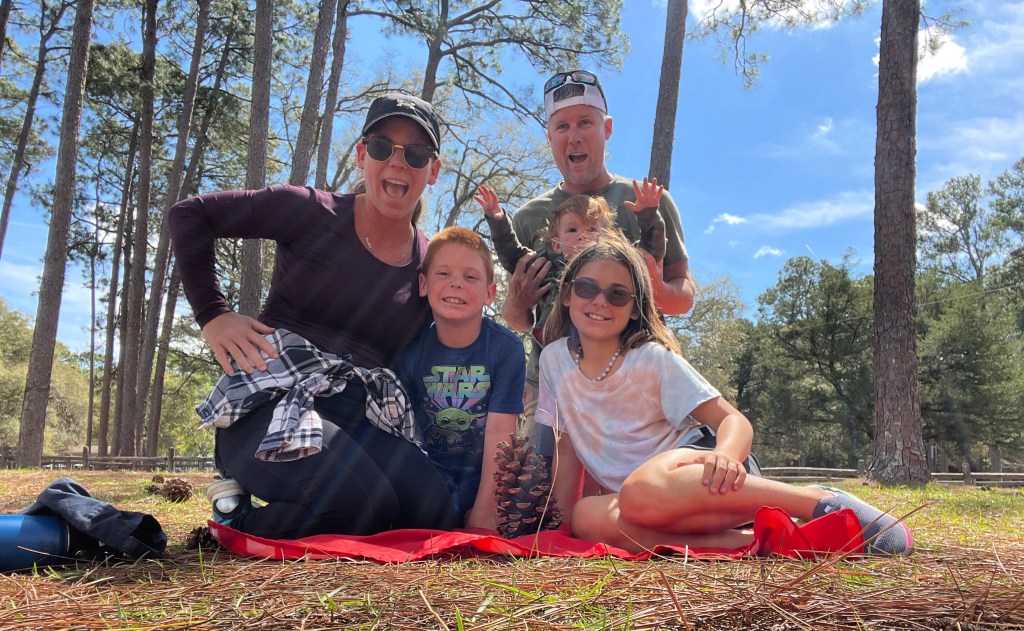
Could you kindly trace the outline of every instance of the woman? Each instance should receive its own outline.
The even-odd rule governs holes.
[[[381,371],[417,333],[430,313],[426,301],[418,296],[418,276],[427,238],[415,225],[424,188],[437,180],[440,167],[438,118],[430,104],[411,96],[391,92],[372,101],[356,151],[365,186],[356,193],[340,194],[290,186],[206,194],[183,201],[172,208],[168,220],[184,289],[204,336],[227,374],[201,409],[208,424],[217,424],[216,459],[225,480],[214,483],[208,491],[217,521],[254,535],[272,538],[294,538],[320,533],[367,534],[394,528],[449,528],[457,523],[443,481],[414,443],[403,436],[403,427],[382,432],[379,409],[388,407],[392,373]],[[219,237],[266,238],[278,243],[274,271],[266,304],[256,320],[230,311],[215,272],[214,240]],[[268,371],[274,378],[283,373],[300,385],[284,397],[285,403],[307,384],[306,360],[311,358],[333,378],[308,409],[289,417],[279,390],[265,387]],[[236,394],[240,380],[252,395],[227,412],[219,406]],[[299,363],[282,352],[282,345],[304,357]],[[262,508],[250,503],[250,493],[267,502]]]

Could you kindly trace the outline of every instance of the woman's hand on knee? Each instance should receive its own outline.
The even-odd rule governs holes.
[[[713,494],[739,490],[745,481],[747,474],[742,462],[727,454],[715,451],[701,452],[700,459],[703,465],[702,483],[709,488],[709,492]]]
[[[232,312],[228,312],[218,316],[206,324],[202,330],[205,339],[213,351],[218,362],[228,375],[234,375],[233,359],[238,368],[250,374],[256,370],[267,370],[266,358],[278,358],[278,352],[264,336],[276,330],[252,318]]]

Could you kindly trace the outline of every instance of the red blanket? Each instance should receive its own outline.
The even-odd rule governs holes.
[[[566,528],[508,540],[482,529],[447,531],[415,529],[395,530],[368,536],[318,535],[295,540],[270,540],[249,535],[211,521],[209,525],[215,538],[230,551],[236,554],[271,559],[358,559],[392,563],[415,561],[444,555],[465,557],[486,553],[533,557],[545,556],[582,558],[611,556],[628,560],[644,560],[656,555],[685,554],[693,558],[723,559],[774,554],[797,558],[815,558],[838,552],[859,553],[864,545],[859,521],[851,510],[843,509],[801,525],[795,524],[786,512],[778,508],[764,507],[757,512],[753,524],[754,540],[748,547],[737,549],[693,548],[662,546],[636,554],[600,543],[573,538]]]

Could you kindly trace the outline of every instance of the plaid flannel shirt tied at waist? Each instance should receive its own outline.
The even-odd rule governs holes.
[[[385,368],[366,369],[352,364],[348,355],[344,357],[322,351],[300,335],[285,329],[279,329],[264,337],[279,351],[278,359],[268,359],[266,371],[257,370],[249,374],[235,367],[235,376],[223,374],[204,402],[196,407],[204,426],[227,427],[268,401],[281,397],[274,409],[268,430],[255,455],[257,459],[269,461],[290,461],[318,453],[323,441],[322,421],[314,406],[315,396],[331,396],[344,390],[350,378],[357,378],[365,384],[367,393],[367,420],[383,431],[421,445],[406,393],[393,372]]]

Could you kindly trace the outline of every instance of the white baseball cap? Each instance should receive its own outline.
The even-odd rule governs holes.
[[[557,73],[544,84],[544,103],[546,115],[549,119],[553,113],[562,108],[577,105],[590,105],[598,109],[606,115],[608,110],[605,97],[599,81],[596,75],[588,71],[580,70]]]

